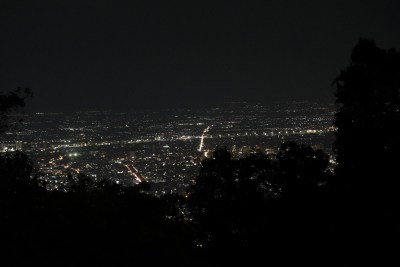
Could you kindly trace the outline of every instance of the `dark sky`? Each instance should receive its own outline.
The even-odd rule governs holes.
[[[348,63],[351,50],[360,37],[375,39],[378,45],[384,48],[400,47],[400,0],[352,1],[297,1],[177,1],[53,0],[46,1],[0,0],[0,91],[9,91],[19,86],[32,88],[36,96],[29,102],[28,109],[48,111],[69,111],[85,109],[129,109],[133,108],[211,105],[227,101],[269,102],[291,100],[333,101],[331,82]]]

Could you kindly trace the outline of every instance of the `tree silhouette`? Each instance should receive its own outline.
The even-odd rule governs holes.
[[[338,76],[334,82],[337,88],[336,95],[340,109],[335,115],[334,123],[337,128],[336,134],[337,138],[334,148],[337,154],[338,165],[336,171],[339,180],[344,187],[352,191],[368,195],[398,195],[393,191],[400,185],[397,173],[397,165],[400,159],[399,153],[400,145],[400,135],[397,128],[400,123],[400,54],[393,49],[386,51],[377,47],[373,40],[360,39],[352,52],[350,65]]]
[[[43,204],[45,192],[44,182],[34,171],[33,164],[26,154],[20,151],[8,152],[0,154],[0,226],[2,238],[1,241],[1,246],[7,249],[0,251],[6,255],[15,257],[2,257],[2,261],[7,265],[9,262],[14,264],[19,255],[15,255],[18,250],[22,250],[28,248],[28,241],[32,234],[38,224],[34,223],[32,219],[37,217],[37,215],[43,212]],[[14,91],[6,94],[0,93],[0,134],[9,131],[15,130],[19,125],[22,120],[18,117],[22,112],[21,108],[24,107],[26,98],[32,96],[30,89],[23,89],[19,87]]]
[[[380,265],[394,258],[391,238],[399,238],[400,210],[398,203],[400,203],[398,165],[400,161],[400,135],[398,129],[400,122],[400,53],[393,49],[387,51],[376,46],[375,42],[371,40],[361,39],[352,51],[350,64],[335,80],[338,111],[335,115],[334,123],[337,128],[336,134],[337,138],[334,148],[337,154],[337,167],[335,171],[335,191],[341,194],[336,195],[334,208],[336,235],[346,241],[345,250],[357,260],[357,264],[361,264],[362,260],[352,249],[356,247],[372,255],[379,255]]]
[[[225,149],[219,149],[214,152],[213,157],[204,160],[199,175],[196,179],[195,184],[188,190],[188,203],[194,222],[200,226],[202,235],[198,237],[199,242],[213,252],[215,257],[222,257],[227,254],[247,255],[243,259],[250,255],[254,256],[263,249],[271,252],[271,261],[277,246],[286,239],[293,242],[300,237],[305,238],[300,233],[307,233],[309,241],[318,236],[317,232],[327,225],[325,212],[320,213],[326,203],[319,194],[330,174],[328,170],[329,160],[328,156],[321,151],[312,149],[306,146],[289,142],[283,144],[275,159],[259,152],[239,160],[231,160],[230,153]],[[229,257],[224,259],[234,261],[241,257]]]
[[[283,189],[283,193],[295,197],[300,197],[299,194],[305,196],[316,190],[317,187],[327,182],[330,173],[327,169],[329,165],[329,156],[324,153],[320,150],[314,150],[310,147],[303,145],[298,145],[293,142],[287,142],[282,144],[281,148],[277,156],[278,164],[279,168],[278,172],[280,183]]]
[[[39,194],[42,190],[40,186],[41,184],[43,187],[43,181],[39,180],[37,176],[33,174],[33,165],[27,155],[19,151],[14,152],[5,152],[0,155],[0,197],[2,204],[7,203],[7,205],[1,205],[1,207],[6,209],[9,208],[11,210],[20,203],[25,202],[27,204],[32,203],[31,198],[35,195]],[[18,87],[15,91],[6,94],[0,93],[0,134],[15,129],[21,120],[15,120],[15,115],[21,112],[21,108],[25,105],[25,98],[32,96],[30,89]],[[9,115],[13,115],[11,119]]]
[[[25,106],[25,99],[33,95],[29,88],[23,88],[19,87],[13,91],[6,94],[0,92],[0,133],[13,128],[16,128],[21,121],[22,120],[15,120],[15,115],[12,120],[9,115],[13,114],[14,115],[21,112],[21,108]]]

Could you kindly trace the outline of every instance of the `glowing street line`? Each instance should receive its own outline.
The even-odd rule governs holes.
[[[198,150],[200,153],[204,145],[204,138],[206,133],[208,132],[212,125],[209,126],[204,130],[200,139],[202,140],[200,140],[200,144]]]
[[[124,166],[128,169],[128,172],[132,174],[139,183],[145,181],[141,176],[140,177],[138,171],[133,165],[129,164],[125,164]]]

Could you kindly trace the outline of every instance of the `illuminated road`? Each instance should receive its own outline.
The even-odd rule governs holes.
[[[128,169],[128,172],[132,174],[132,175],[136,178],[134,179],[140,183],[141,182],[145,182],[145,180],[141,175],[137,169],[131,164],[127,164],[123,165]]]
[[[205,135],[209,130],[212,126],[211,124],[210,126],[209,126],[204,130],[200,139],[202,140],[200,140],[200,144],[198,150],[200,153],[204,145],[204,139]]]

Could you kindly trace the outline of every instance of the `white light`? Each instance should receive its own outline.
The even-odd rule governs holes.
[[[204,130],[200,139],[202,140],[200,140],[200,144],[198,150],[200,153],[204,145],[204,138],[206,133],[208,132],[212,125],[210,126],[209,126]]]

